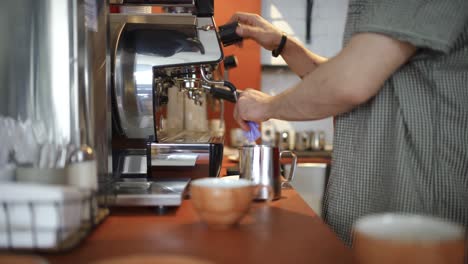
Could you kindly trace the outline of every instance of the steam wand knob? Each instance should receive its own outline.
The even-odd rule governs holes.
[[[236,29],[239,25],[239,23],[238,22],[234,22],[232,23],[226,24],[219,27],[219,33],[220,39],[223,44],[224,47],[240,42],[244,39],[236,33]]]

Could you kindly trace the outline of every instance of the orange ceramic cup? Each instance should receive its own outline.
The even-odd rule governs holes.
[[[221,229],[225,229],[234,226],[239,223],[242,218],[246,215],[250,208],[255,192],[254,182],[245,179],[233,180],[229,180],[218,178],[203,178],[191,181],[191,199],[194,207],[203,222],[212,228]]]
[[[422,263],[427,264],[463,264],[465,255],[465,231],[461,226],[441,219],[427,216],[404,214],[398,214],[389,213],[366,216],[360,219],[354,224],[354,240],[353,251],[358,264],[388,264],[392,263],[405,264],[409,263],[414,264]]]

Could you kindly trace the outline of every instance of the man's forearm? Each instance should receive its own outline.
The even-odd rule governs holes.
[[[301,78],[302,78],[317,68],[317,66],[328,60],[310,51],[300,44],[299,41],[289,36],[288,39],[281,55],[288,65],[290,69],[294,72]]]
[[[314,120],[336,115],[349,111],[356,106],[365,102],[375,95],[380,89],[385,81],[414,54],[416,48],[408,43],[399,41],[383,35],[370,33],[362,33],[354,36],[346,47],[339,54],[310,73],[296,86],[274,97],[270,101],[267,111],[271,118],[290,120]]]
[[[351,110],[356,104],[342,89],[342,81],[336,78],[336,72],[331,70],[329,65],[325,64],[312,73],[308,75],[298,84],[294,87],[272,98],[270,105],[271,118],[294,121],[307,120],[316,120],[325,118],[330,116],[334,116]]]

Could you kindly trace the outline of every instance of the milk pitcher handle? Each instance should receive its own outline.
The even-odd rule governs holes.
[[[290,151],[281,151],[280,154],[280,160],[282,159],[284,154],[287,154],[292,157],[291,168],[289,174],[289,175],[286,180],[288,181],[286,182],[291,182],[293,179],[295,175],[295,170],[297,166],[297,156],[294,152]]]

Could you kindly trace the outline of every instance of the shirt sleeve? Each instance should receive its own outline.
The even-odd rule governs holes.
[[[448,53],[461,34],[468,26],[468,0],[359,0],[354,2],[354,6],[350,5],[350,8],[360,13],[361,18],[355,26],[355,33],[360,32],[371,32],[385,34],[402,41],[408,42],[419,48],[426,48],[445,53]]]

